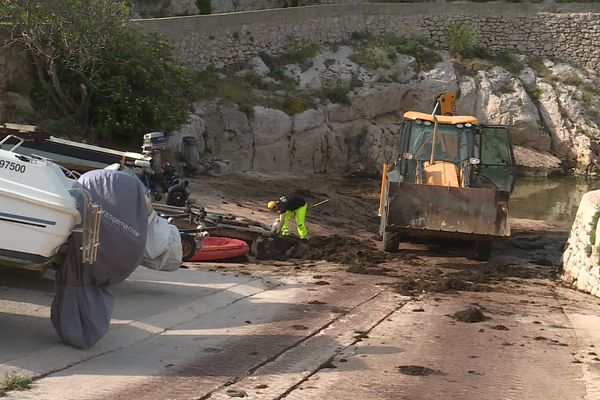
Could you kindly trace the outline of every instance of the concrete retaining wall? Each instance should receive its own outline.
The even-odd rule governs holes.
[[[289,49],[289,39],[302,39],[323,44],[334,44],[350,38],[352,32],[391,33],[397,35],[429,38],[441,49],[447,48],[445,29],[449,23],[462,22],[478,27],[483,42],[488,46],[492,54],[510,50],[525,54],[560,58],[600,72],[600,11],[597,4],[503,4],[459,3],[379,4],[366,4],[359,3],[312,6],[214,15],[135,20],[147,30],[159,32],[166,36],[175,47],[177,57],[185,64],[199,70],[211,64],[220,67],[265,52],[276,55]]]

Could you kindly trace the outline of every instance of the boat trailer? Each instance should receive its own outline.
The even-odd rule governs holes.
[[[186,250],[189,258],[194,254],[195,248],[191,249],[194,236],[197,237],[205,232],[209,235],[237,239],[245,241],[250,246],[250,255],[260,258],[260,253],[262,248],[261,244],[276,236],[271,230],[270,226],[245,218],[238,217],[230,214],[224,214],[207,212],[204,207],[200,207],[189,205],[182,207],[169,206],[162,204],[154,203],[153,206],[158,215],[166,219],[172,224],[176,226],[182,235],[182,245],[184,248],[184,261],[186,261]]]

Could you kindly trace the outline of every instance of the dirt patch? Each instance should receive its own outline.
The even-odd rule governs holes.
[[[509,329],[509,328],[503,325],[495,325],[497,326],[492,326],[491,329],[500,330],[508,331]]]
[[[308,330],[309,328],[307,326],[301,325],[291,325],[291,328],[295,330]]]
[[[392,286],[397,293],[405,295],[412,296],[423,293],[455,293],[461,291],[468,291],[479,292],[492,291],[491,287],[483,285],[471,283],[454,274],[443,275],[431,274],[429,276],[425,276],[421,279],[409,278]]]
[[[346,265],[371,266],[377,265],[390,259],[389,255],[375,249],[369,244],[359,240],[349,237],[344,237],[337,235],[331,236],[318,236],[310,239],[309,241],[301,243],[293,248],[290,254],[293,258],[307,259],[312,260],[324,260]]]
[[[330,236],[315,236],[306,241],[301,240],[291,237],[275,237],[262,240],[257,244],[258,250],[257,258],[264,260],[284,260],[288,259],[321,260],[349,266],[348,272],[383,275],[392,269],[380,268],[374,268],[379,264],[391,260],[392,256],[376,249],[369,243],[352,238],[335,235]]]
[[[406,375],[418,376],[437,375],[444,375],[443,371],[433,369],[426,367],[414,365],[406,365],[402,366],[397,366],[399,372]]]
[[[361,265],[351,265],[346,268],[347,272],[366,275],[390,275],[394,273],[394,269],[386,267],[377,267]]]
[[[256,242],[256,251],[257,253],[256,258],[260,260],[271,260],[282,261],[290,258],[292,250],[299,244],[299,240],[293,237],[270,237]]]
[[[453,316],[453,320],[454,319],[460,322],[471,323],[481,322],[490,319],[489,317],[485,316],[479,308],[475,307],[470,307],[464,310],[456,312]]]
[[[241,398],[248,397],[248,393],[242,390],[238,390],[230,389],[231,390],[227,390],[227,395],[230,397],[237,398]]]

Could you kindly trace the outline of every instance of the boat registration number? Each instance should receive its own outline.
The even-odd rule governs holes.
[[[26,165],[21,164],[14,162],[0,159],[0,169],[5,169],[19,173],[25,173],[26,169]]]

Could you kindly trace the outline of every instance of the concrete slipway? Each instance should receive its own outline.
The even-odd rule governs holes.
[[[79,350],[60,344],[48,319],[52,295],[51,286],[11,272],[0,288],[0,368],[3,373],[14,371],[39,377],[28,391],[9,393],[8,399],[223,399],[240,397],[262,399],[373,399],[426,399],[441,398],[484,399],[600,399],[600,366],[594,354],[600,347],[600,306],[585,295],[540,280],[523,283],[513,279],[494,291],[435,295],[422,298],[402,296],[389,289],[389,277],[346,273],[323,262],[305,266],[284,263],[271,267],[269,276],[253,270],[251,266],[208,267],[163,273],[140,269],[123,284],[115,288],[116,306],[112,329],[93,349]],[[492,319],[470,325],[449,318],[453,313],[475,303]]]

